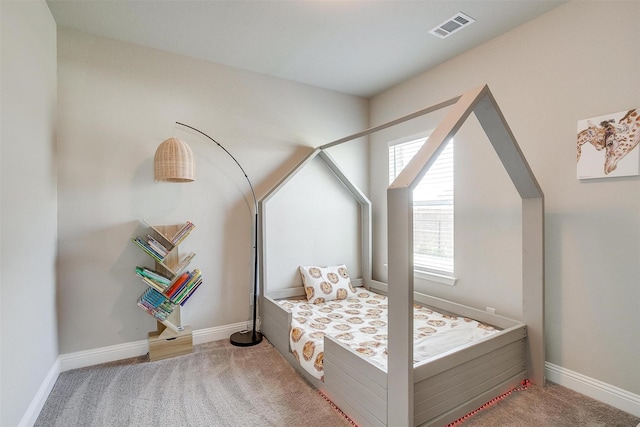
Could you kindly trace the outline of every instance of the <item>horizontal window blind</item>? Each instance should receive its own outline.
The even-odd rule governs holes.
[[[443,150],[422,180],[414,190],[414,267],[419,270],[453,274],[454,244],[454,159],[453,154],[454,144],[452,139]],[[426,141],[426,137],[407,142],[389,146],[389,183],[393,182]]]

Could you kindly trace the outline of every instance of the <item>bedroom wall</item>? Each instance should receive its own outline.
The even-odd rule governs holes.
[[[36,414],[40,408],[31,406],[35,395],[48,392],[40,389],[58,357],[57,332],[55,313],[56,199],[55,139],[56,77],[56,26],[45,1],[1,1],[0,5],[1,29],[1,77],[0,214],[1,218],[0,241],[0,426],[31,425],[27,409]]]
[[[640,2],[569,2],[543,16],[381,94],[371,100],[371,124],[375,125],[452,97],[486,83],[492,91],[545,194],[546,216],[545,250],[546,260],[546,361],[562,368],[633,394],[640,395],[640,372],[637,368],[637,356],[640,352],[640,286],[640,177],[625,177],[580,181],[576,179],[576,132],[578,120],[640,107],[639,92],[640,53],[638,49]],[[434,295],[468,303],[482,309],[491,305],[501,314],[519,311],[519,298],[503,296],[509,285],[480,281],[469,286],[448,286],[421,282],[416,283]],[[480,212],[475,219],[477,227],[471,227],[472,216],[461,218],[466,245],[481,249],[487,236],[484,224],[496,225],[491,217],[481,218],[488,205],[483,198],[460,194],[456,186],[456,203],[463,203],[468,213]],[[385,201],[386,141],[372,143],[370,191],[374,206]],[[465,152],[466,160],[456,159],[456,170],[483,182],[487,173],[496,173],[488,152],[473,158]],[[385,227],[379,210],[374,220],[375,240],[382,246],[374,247],[375,276],[385,280],[386,246]],[[486,267],[496,276],[515,273],[507,261]],[[456,258],[456,270],[481,269],[468,258]],[[510,225],[499,239],[510,245],[515,236]]]
[[[155,321],[135,305],[145,286],[134,274],[135,265],[152,265],[149,258],[130,241],[143,219],[152,224],[172,224],[191,220],[197,227],[180,247],[197,254],[191,265],[202,269],[204,282],[183,310],[183,322],[197,330],[245,322],[250,317],[249,294],[252,287],[252,200],[246,180],[232,160],[210,141],[174,124],[178,120],[204,131],[226,147],[239,161],[251,179],[258,199],[315,147],[368,127],[368,100],[355,97],[70,30],[58,28],[59,135],[59,232],[58,307],[61,354],[142,340],[155,328]],[[190,144],[196,161],[196,182],[185,184],[153,182],[153,156],[158,145],[168,137],[179,137]],[[365,192],[368,184],[367,147],[363,143],[349,145],[334,157]],[[296,194],[287,201],[291,211],[296,210]]]
[[[521,288],[510,285],[519,281],[522,274],[521,265],[521,200],[478,121],[472,116],[462,126],[454,138],[454,174],[455,220],[454,241],[455,287],[430,282],[417,275],[414,285],[415,290],[432,294],[432,287],[441,292],[440,297],[457,296],[455,301],[483,308],[488,307],[499,308],[500,314],[516,318],[520,316]],[[372,171],[388,171],[388,144],[400,141],[411,140],[434,130],[450,109],[446,108],[370,135],[372,155]],[[387,282],[386,258],[387,236],[386,188],[388,184],[388,173],[371,173],[371,183],[375,230],[374,237],[374,278]],[[481,168],[468,168],[467,164],[481,165]],[[486,289],[497,290],[488,295]],[[495,274],[496,268],[500,268],[500,275]]]
[[[288,183],[274,194],[265,205],[263,213],[266,224],[264,241],[265,275],[266,293],[289,288],[301,287],[302,283],[298,269],[299,266],[325,266],[345,264],[351,277],[356,278],[362,277],[360,266],[361,247],[360,218],[360,207],[346,188],[335,176],[321,159],[317,156],[291,178]],[[318,212],[322,212],[322,217],[318,219]],[[291,204],[291,200],[296,200],[295,206]]]

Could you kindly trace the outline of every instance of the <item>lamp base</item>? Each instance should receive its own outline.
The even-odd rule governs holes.
[[[232,345],[244,347],[256,345],[262,341],[263,337],[260,332],[247,331],[243,331],[232,334],[230,338],[230,342]]]

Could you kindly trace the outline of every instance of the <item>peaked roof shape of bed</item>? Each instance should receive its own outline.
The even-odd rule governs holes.
[[[413,214],[412,191],[429,169],[448,140],[453,137],[473,111],[522,199],[522,321],[527,325],[526,364],[529,380],[536,385],[544,385],[545,350],[544,345],[544,196],[518,144],[487,85],[471,90],[460,96],[321,146],[316,149],[259,201],[261,215],[269,199],[312,159],[319,156],[353,195],[362,208],[362,275],[365,282],[371,279],[371,232],[370,201],[348,179],[324,149],[354,140],[446,107],[451,108],[424,145],[387,190],[388,246],[395,248],[388,255],[389,330],[395,332],[389,334],[388,379],[388,394],[395,397],[388,400],[388,412],[387,425],[400,426],[413,426],[413,353],[412,324],[414,283],[413,268]],[[268,286],[263,275],[261,294],[265,295]],[[260,257],[262,273],[265,259],[263,249]],[[262,230],[267,225],[262,217]]]

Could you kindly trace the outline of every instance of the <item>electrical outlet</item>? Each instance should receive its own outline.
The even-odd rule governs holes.
[[[486,307],[486,312],[493,314],[497,313],[496,312],[496,309],[491,307]]]
[[[253,306],[254,301],[253,300],[253,295],[251,292],[249,295],[249,305],[252,306]]]

